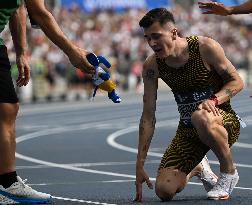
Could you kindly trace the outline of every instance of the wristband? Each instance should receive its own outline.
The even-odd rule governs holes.
[[[212,95],[207,99],[214,101],[215,106],[217,106],[219,103],[216,95],[212,94],[214,95]]]

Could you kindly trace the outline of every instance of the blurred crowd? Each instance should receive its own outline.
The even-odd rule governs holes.
[[[140,10],[130,9],[124,12],[118,13],[111,10],[105,11],[95,11],[91,13],[83,13],[76,4],[69,8],[56,8],[51,11],[65,34],[79,46],[84,48],[97,54],[106,56],[113,66],[110,70],[112,79],[116,82],[118,88],[121,92],[131,90],[141,94],[142,86],[141,72],[143,61],[151,52],[146,43],[141,30],[138,25],[139,20],[146,12],[146,10]],[[43,98],[50,100],[56,96],[63,100],[70,98],[74,99],[91,98],[93,87],[90,77],[71,66],[66,56],[47,39],[41,30],[37,29],[32,29],[28,24],[28,43],[30,60],[32,72],[32,79],[30,85],[22,91],[23,101],[27,98],[33,101]],[[178,5],[174,5],[171,9],[174,14],[180,34],[181,36],[198,35],[208,36],[218,41],[223,47],[228,57],[238,70],[244,73],[247,78],[251,73],[250,69],[252,60],[252,22],[247,15],[240,15],[228,17],[222,17],[210,15],[202,15],[196,4],[189,9],[185,9]],[[17,76],[17,70],[15,64],[15,55],[11,37],[7,32],[3,32],[2,36],[9,51],[9,56],[13,66],[12,72],[14,80]],[[245,79],[248,85],[250,79]]]

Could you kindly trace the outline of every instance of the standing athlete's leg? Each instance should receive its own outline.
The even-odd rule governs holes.
[[[22,203],[20,202],[27,203],[49,203],[51,200],[51,196],[34,190],[23,182],[21,178],[17,176],[16,172],[15,153],[16,149],[15,132],[15,122],[19,107],[18,103],[0,103],[0,194],[0,198],[4,201],[0,201],[0,203],[6,202],[11,203]]]
[[[16,182],[17,182],[15,163],[15,153],[16,149],[15,134],[15,122],[19,107],[18,100],[12,80],[11,73],[10,71],[11,67],[8,57],[7,52],[7,48],[4,46],[0,46],[0,184],[5,188]]]
[[[15,152],[16,148],[15,133],[15,122],[19,107],[18,103],[12,103],[14,104],[8,103],[0,103],[0,175],[7,173],[9,173],[15,171]]]
[[[11,76],[10,68],[11,68],[7,54],[6,46],[0,46],[0,204],[25,203],[51,203],[51,196],[40,192],[38,192],[27,185],[25,183],[16,173],[15,153],[16,149],[15,132],[16,117],[18,112],[19,107],[18,100],[14,87]]]

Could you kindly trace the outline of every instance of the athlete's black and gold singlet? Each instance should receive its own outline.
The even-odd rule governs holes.
[[[160,168],[164,168],[169,167],[178,169],[188,174],[189,174],[194,167],[201,161],[205,154],[209,151],[209,147],[203,144],[200,140],[196,131],[191,122],[191,115],[196,110],[198,105],[205,99],[209,98],[213,94],[219,91],[223,86],[223,79],[213,70],[209,71],[205,66],[201,57],[199,49],[198,37],[196,36],[186,37],[188,44],[189,58],[186,64],[181,68],[177,69],[170,67],[166,64],[164,59],[156,58],[160,78],[171,88],[178,106],[178,110],[180,114],[180,120],[176,135],[172,141],[171,145],[167,149],[163,156],[160,166]],[[217,106],[223,118],[223,123],[228,132],[229,142],[230,146],[238,139],[240,132],[240,124],[235,112],[232,109],[229,101]]]

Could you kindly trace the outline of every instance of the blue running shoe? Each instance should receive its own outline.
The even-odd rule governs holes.
[[[8,198],[10,201],[18,203],[33,204],[43,204],[47,203],[47,204],[52,202],[52,198],[51,195],[40,192],[37,191],[33,189],[26,184],[25,185],[26,180],[22,180],[18,175],[17,179],[18,181],[14,183],[9,187],[5,189],[4,187],[0,185],[0,195],[4,197],[3,200],[5,200]],[[1,201],[0,204],[2,204]]]
[[[0,195],[0,204],[2,205],[7,204],[5,205],[14,204],[19,204],[19,203],[2,195]]]

